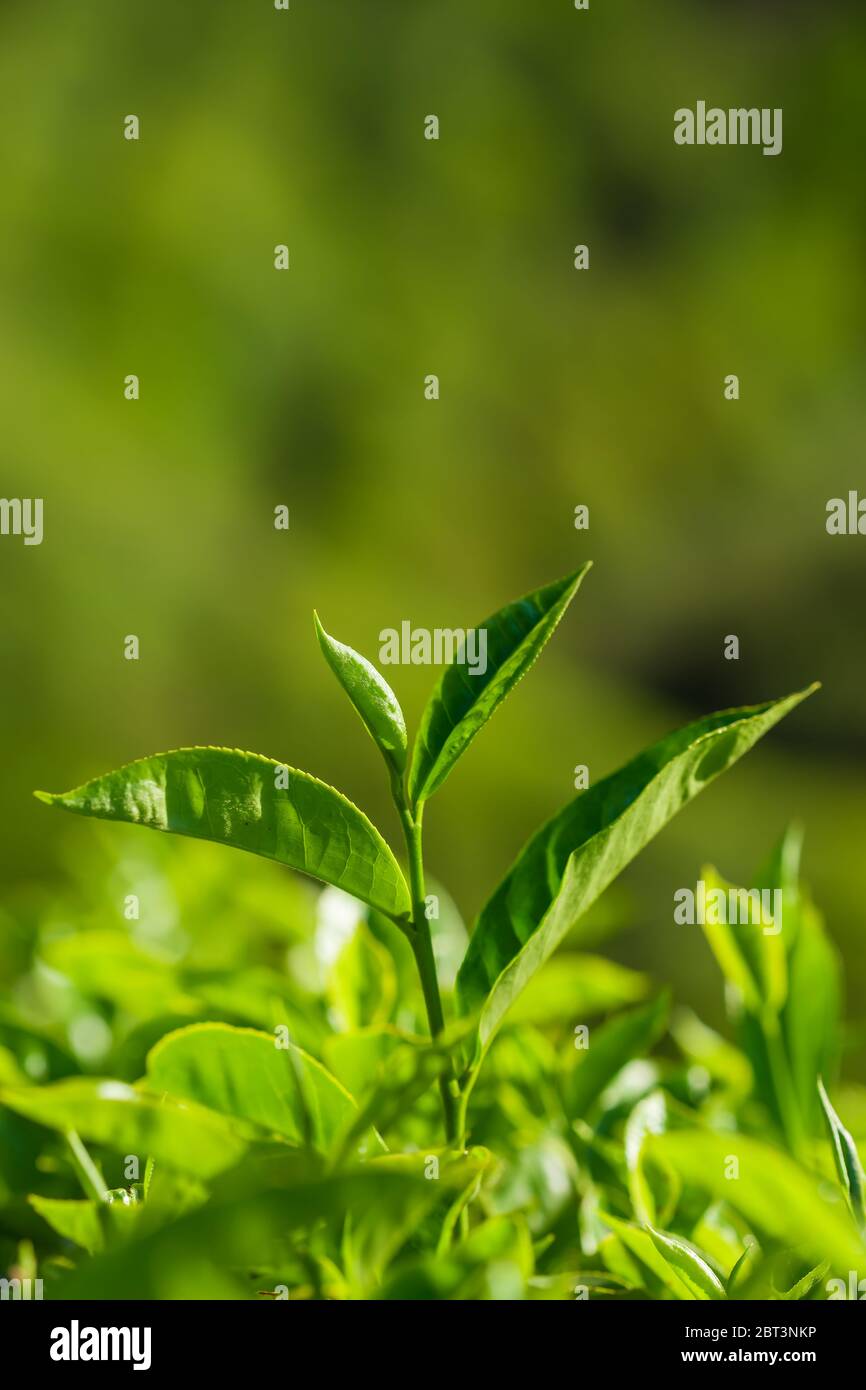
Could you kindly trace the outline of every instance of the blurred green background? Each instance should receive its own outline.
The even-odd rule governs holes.
[[[577,13],[569,0],[294,1],[286,14],[266,0],[4,0],[0,13],[2,495],[45,498],[45,543],[0,538],[3,922],[0,926],[0,984],[21,970],[30,916],[68,893],[70,862],[89,863],[95,827],[46,812],[31,788],[65,789],[131,758],[183,744],[214,743],[263,751],[338,784],[394,835],[380,760],[321,659],[312,630],[314,604],[331,631],[375,659],[382,627],[464,625],[591,557],[596,566],[542,662],[484,733],[428,812],[429,863],[471,919],[532,828],[570,796],[575,763],[599,778],[675,725],[725,705],[764,700],[820,678],[824,689],[661,837],[629,872],[615,910],[627,929],[610,949],[665,981],[712,1022],[722,1017],[715,968],[698,930],[673,926],[672,895],[712,860],[728,878],[745,883],[793,816],[806,825],[805,871],[846,962],[849,1016],[863,1016],[864,539],[825,534],[826,501],[866,482],[863,468],[865,23],[861,6],[624,0]],[[784,154],[772,160],[755,148],[677,148],[672,112],[697,102],[784,108]],[[435,673],[412,666],[388,671],[413,725]],[[854,1035],[847,1068],[866,1076],[866,1054]],[[273,270],[273,246],[290,245],[291,271]],[[590,271],[573,270],[573,247],[590,245]],[[122,139],[127,113],[141,119],[139,143]],[[724,400],[724,376],[740,375],[741,400]],[[722,659],[726,634],[740,636],[740,661]],[[273,529],[273,508],[291,507],[290,532]],[[590,505],[590,531],[574,531],[576,504]],[[141,400],[124,400],[126,374],[140,375]],[[424,400],[426,374],[441,377],[441,400]],[[439,142],[423,140],[424,116],[441,119]],[[123,638],[140,637],[140,661],[123,660]]]

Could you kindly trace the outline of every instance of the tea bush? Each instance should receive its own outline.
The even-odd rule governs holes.
[[[189,748],[145,758],[46,801],[82,815],[172,832],[204,845],[99,828],[73,866],[63,897],[24,907],[9,940],[22,957],[17,990],[0,1012],[0,1252],[9,1277],[42,1277],[47,1297],[378,1299],[820,1299],[850,1296],[864,1266],[864,1179],[854,1137],[866,1116],[863,1091],[834,1089],[840,1049],[840,964],[799,873],[800,833],[789,829],[754,880],[785,913],[729,922],[707,910],[702,926],[724,981],[731,1035],[724,1038],[646,977],[596,953],[599,896],[677,812],[812,692],[708,716],[662,739],[578,795],[530,839],[468,933],[456,906],[423,862],[424,809],[488,719],[537,658],[577,592],[588,567],[504,607],[484,622],[486,669],[450,664],[429,699],[411,755],[399,700],[373,665],[315,624],[323,654],[382,754],[405,844],[400,858],[359,808],[332,787],[280,761],[231,749]],[[710,867],[700,882],[726,900],[729,888]]]

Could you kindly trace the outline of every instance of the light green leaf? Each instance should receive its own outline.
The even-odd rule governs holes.
[[[841,1010],[841,970],[838,954],[826,935],[820,915],[808,898],[802,896],[798,908],[798,931],[790,949],[788,964],[789,988],[782,1023],[793,1083],[801,1112],[810,1133],[820,1126],[819,1106],[815,1084],[816,1076],[829,1073],[834,1066],[839,1052],[839,1026]]]
[[[147,1083],[152,1090],[193,1101],[212,1110],[248,1121],[294,1142],[327,1151],[334,1137],[358,1112],[350,1093],[319,1063],[289,1042],[277,1047],[278,1035],[216,1023],[202,1023],[183,1028],[166,1036],[148,1053]]]
[[[813,687],[780,700],[712,715],[662,739],[616,773],[581,794],[535,834],[480,915],[458,978],[457,995],[464,1013],[482,1008],[475,1057],[479,1061],[513,1001],[600,894],[682,807],[752,747],[754,743],[810,693]]]
[[[722,1283],[702,1254],[681,1237],[649,1227],[649,1233],[656,1248],[682,1281],[695,1300],[723,1300],[727,1297]]]
[[[842,1123],[831,1102],[820,1077],[816,1082],[830,1136],[837,1173],[853,1216],[862,1234],[866,1234],[866,1210],[864,1206],[864,1189],[866,1182],[858,1151],[852,1136]]]
[[[820,1106],[815,1077],[832,1072],[839,1052],[839,1025],[841,1009],[840,964],[836,952],[824,932],[822,920],[798,879],[803,833],[797,825],[789,826],[757,880],[758,886],[781,891],[784,907],[784,941],[787,957],[787,994],[781,1016],[781,1029],[789,1078],[786,1089],[792,1093],[786,1103],[791,1116],[796,1110],[798,1129],[811,1136],[821,1125]],[[774,1100],[767,1073],[772,1067],[772,1058],[762,1058],[758,1041],[744,1019],[743,1038],[756,1053],[756,1074],[767,1099]]]
[[[732,1206],[743,1215],[757,1234],[810,1254],[816,1263],[827,1258],[835,1269],[845,1272],[861,1267],[866,1251],[843,1207],[822,1198],[819,1179],[805,1171],[784,1153],[755,1139],[735,1133],[721,1133],[689,1129],[647,1136],[648,1153],[670,1163],[685,1184]]]
[[[388,1022],[396,998],[397,980],[392,957],[363,922],[358,922],[352,934],[343,946],[328,973],[326,993],[335,1017],[335,1023],[341,1030],[352,1030]]]
[[[396,696],[384,678],[370,662],[350,647],[332,638],[324,629],[317,614],[313,614],[320,647],[327,662],[345,691],[371,736],[383,754],[387,764],[399,778],[405,769],[407,758],[407,734],[405,720]]]
[[[693,1244],[703,1251],[728,1280],[727,1293],[731,1295],[731,1279],[734,1268],[739,1264],[743,1256],[753,1245],[757,1248],[757,1243],[749,1228],[748,1223],[725,1202],[713,1202],[704,1210],[691,1230],[690,1237]]]
[[[645,1141],[649,1133],[662,1133],[667,1127],[668,1120],[666,1095],[662,1090],[657,1089],[644,1096],[633,1109],[627,1121],[624,1136],[624,1145],[628,1176],[629,1191],[634,1212],[641,1224],[651,1225],[660,1219],[664,1221],[672,1211],[679,1193],[679,1182],[668,1167],[663,1170],[664,1190],[664,1211],[660,1218],[657,1212],[657,1201],[652,1180],[652,1166],[646,1162]]]
[[[693,1295],[681,1275],[654,1241],[649,1230],[601,1211],[600,1216],[605,1225],[609,1227],[632,1260],[622,1258],[622,1254],[615,1245],[610,1251],[602,1243],[602,1254],[611,1269],[637,1285],[644,1285],[648,1282],[641,1266],[646,1269],[668,1294],[679,1300],[686,1300]],[[636,1267],[633,1261],[639,1262]]]
[[[619,1015],[590,1031],[587,1049],[578,1051],[575,1064],[564,1080],[564,1108],[569,1119],[584,1116],[608,1085],[627,1063],[649,1051],[664,1029],[669,1007],[669,995],[663,994],[646,1005]]]
[[[805,1300],[818,1286],[824,1282],[829,1272],[829,1265],[825,1260],[811,1269],[789,1289],[781,1295],[781,1301],[798,1301]]]
[[[147,953],[122,931],[99,929],[48,939],[39,952],[46,964],[70,980],[82,994],[107,1001],[136,1018],[147,1018],[159,1013],[178,1012],[192,1013],[196,1002],[180,987],[174,966]]]
[[[579,571],[512,602],[477,626],[476,632],[486,634],[486,670],[473,675],[464,660],[458,660],[444,671],[425,708],[414,748],[409,778],[409,795],[415,807],[430,797],[442,784],[461,755],[506,696],[531,667],[561,619],[591,565],[585,564]]]
[[[730,1098],[730,1103],[735,1104],[750,1092],[752,1085],[752,1069],[746,1056],[736,1047],[704,1023],[690,1010],[682,1008],[675,1011],[671,1024],[671,1034],[687,1060],[705,1069],[709,1075]]]
[[[764,921],[755,899],[748,899],[744,890],[735,888],[721,877],[712,866],[704,866],[701,875],[706,894],[703,931],[726,980],[736,989],[746,1007],[751,1013],[765,1021],[779,1014],[787,995],[787,968],[785,940],[783,936],[784,918],[777,924],[772,917]]]
[[[100,1210],[94,1200],[71,1200],[50,1198],[37,1195],[29,1195],[28,1202],[47,1224],[63,1238],[80,1246],[92,1255],[103,1248],[104,1238],[100,1217]]]
[[[134,824],[232,846],[273,860],[339,887],[390,916],[408,916],[412,906],[405,879],[389,847],[364,814],[343,795],[316,778],[259,755],[221,748],[186,748],[141,759],[64,794],[35,793],[40,800],[79,814]]]
[[[47,1086],[0,1091],[0,1104],[35,1122],[60,1131],[75,1130],[86,1139],[105,1146],[121,1154],[139,1155],[142,1167],[148,1153],[169,1166],[209,1178],[239,1160],[246,1148],[245,1141],[222,1116],[188,1103],[161,1099],[118,1081],[80,1077],[63,1080]]]
[[[421,1049],[428,1045],[423,1038],[402,1033],[390,1024],[329,1035],[324,1044],[324,1056],[330,1070],[359,1101],[382,1080],[384,1065],[391,1056],[405,1047]]]
[[[509,1023],[513,1025],[530,1023],[539,1025],[564,1020],[584,1020],[627,1004],[635,1003],[644,998],[650,989],[648,977],[602,957],[577,953],[567,953],[550,960],[532,980],[513,1006],[509,1014]]]
[[[749,1237],[745,1246],[727,1275],[727,1292],[729,1299],[737,1296],[746,1289],[758,1270],[762,1257],[761,1247],[754,1237]]]

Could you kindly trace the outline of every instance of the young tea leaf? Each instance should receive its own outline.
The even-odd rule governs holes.
[[[378,670],[365,658],[350,647],[332,638],[324,629],[316,613],[314,614],[317,636],[324,657],[345,691],[371,736],[383,754],[389,767],[398,778],[402,776],[407,760],[407,734],[405,720],[396,696]]]
[[[656,1248],[682,1281],[694,1299],[719,1301],[727,1299],[723,1285],[703,1255],[681,1237],[649,1227],[649,1233]]]
[[[342,794],[312,776],[259,755],[228,749],[203,747],[178,750],[138,760],[65,794],[35,793],[39,799],[78,814],[133,824],[228,845],[260,855],[339,887],[390,916],[405,917],[411,912],[411,899],[403,874],[390,848],[364,814]]]
[[[486,634],[486,669],[474,675],[462,660],[446,668],[425,709],[414,748],[409,777],[409,794],[414,807],[425,801],[441,786],[456,762],[505,697],[531,667],[555,629],[591,565],[586,563],[579,571],[505,606],[478,626],[478,632]]]
[[[758,739],[812,692],[813,687],[774,702],[722,712],[702,719],[659,741],[619,771],[581,794],[535,834],[480,915],[458,976],[457,995],[463,1012],[482,1007],[475,1058],[480,1060],[511,1004],[593,902],[679,810],[752,747]]]
[[[838,1177],[845,1193],[853,1216],[862,1234],[866,1235],[866,1209],[864,1205],[864,1192],[866,1181],[856,1145],[849,1131],[845,1128],[831,1103],[820,1076],[817,1082],[818,1090],[831,1140]]]

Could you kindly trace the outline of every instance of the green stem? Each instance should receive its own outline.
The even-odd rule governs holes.
[[[431,1035],[435,1041],[445,1029],[429,923],[427,918],[422,845],[422,821],[423,807],[418,808],[414,818],[404,803],[397,804],[407,846],[414,932],[412,944],[421,983]],[[457,1107],[456,1082],[449,1070],[439,1081],[447,1142],[452,1145],[457,1140]]]
[[[106,1188],[105,1179],[75,1130],[67,1130],[64,1135],[71,1151],[75,1169],[86,1195],[94,1201],[101,1203],[106,1200]]]

